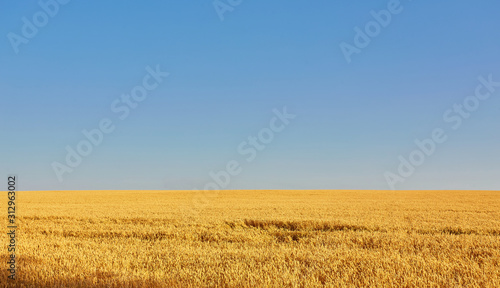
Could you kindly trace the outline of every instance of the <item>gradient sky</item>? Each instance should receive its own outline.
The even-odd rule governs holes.
[[[500,80],[499,2],[495,0],[439,2],[401,0],[402,10],[348,64],[339,46],[343,42],[353,44],[356,27],[364,28],[373,18],[369,11],[387,9],[388,1],[244,1],[220,19],[211,1],[72,1],[59,7],[59,11],[26,43],[20,44],[16,54],[7,35],[13,33],[22,36],[23,16],[31,21],[42,8],[36,1],[0,1],[0,96],[0,175],[19,174],[20,190],[141,189],[200,189],[210,181],[209,172],[223,170],[229,160],[241,163],[242,173],[231,178],[229,189],[389,189],[384,172],[397,172],[400,155],[407,157],[416,147],[414,140],[428,138],[435,127],[443,128],[448,137],[397,189],[500,189],[500,88],[454,131],[443,119],[444,112],[474,93],[480,75]],[[64,163],[67,145],[74,147],[84,138],[82,129],[95,129],[102,118],[111,118],[116,128],[60,183],[51,165],[55,161]],[[142,82],[147,66],[158,66],[171,74],[123,121],[110,108],[112,102]],[[297,116],[250,164],[236,151],[239,144],[268,126],[274,110],[285,108]]]

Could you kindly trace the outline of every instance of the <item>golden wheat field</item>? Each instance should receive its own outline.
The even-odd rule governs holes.
[[[17,279],[7,281],[7,235],[3,232],[0,241],[5,244],[1,252],[2,262],[0,281],[2,287],[500,287],[500,191],[359,191],[296,190],[278,191],[252,190],[248,191],[221,191],[201,200],[193,191],[22,191],[17,193],[17,252],[18,262]],[[0,210],[6,212],[7,201],[1,201]],[[2,218],[3,227],[7,227],[7,212]]]

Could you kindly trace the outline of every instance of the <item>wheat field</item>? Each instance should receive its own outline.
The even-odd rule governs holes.
[[[33,191],[17,193],[18,261],[17,280],[7,280],[7,235],[3,232],[0,240],[4,247],[0,253],[3,266],[0,273],[0,287],[500,287],[500,191],[419,191],[251,190],[214,192],[204,198],[191,191]],[[0,202],[3,228],[7,226],[7,192],[2,192],[4,200]]]

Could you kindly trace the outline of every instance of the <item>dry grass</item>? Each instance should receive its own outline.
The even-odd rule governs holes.
[[[197,214],[192,214],[194,192],[182,191],[63,191],[59,192],[18,192],[18,278],[15,282],[17,287],[355,287],[500,287],[500,192],[455,191],[223,191],[209,200],[208,205]],[[0,201],[1,225],[7,226],[6,192],[1,192],[4,201]],[[0,240],[4,248],[0,251],[1,263],[6,262],[7,233],[2,233]],[[0,286],[7,287],[6,263],[0,271]]]

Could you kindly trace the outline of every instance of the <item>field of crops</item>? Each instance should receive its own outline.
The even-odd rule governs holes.
[[[203,198],[191,191],[83,191],[17,192],[18,276],[14,281],[7,279],[7,234],[2,233],[0,282],[2,287],[353,287],[500,287],[500,192],[474,191],[354,191],[298,190],[276,191],[253,190],[249,191],[222,191]],[[2,192],[0,223],[7,229],[7,192]]]

